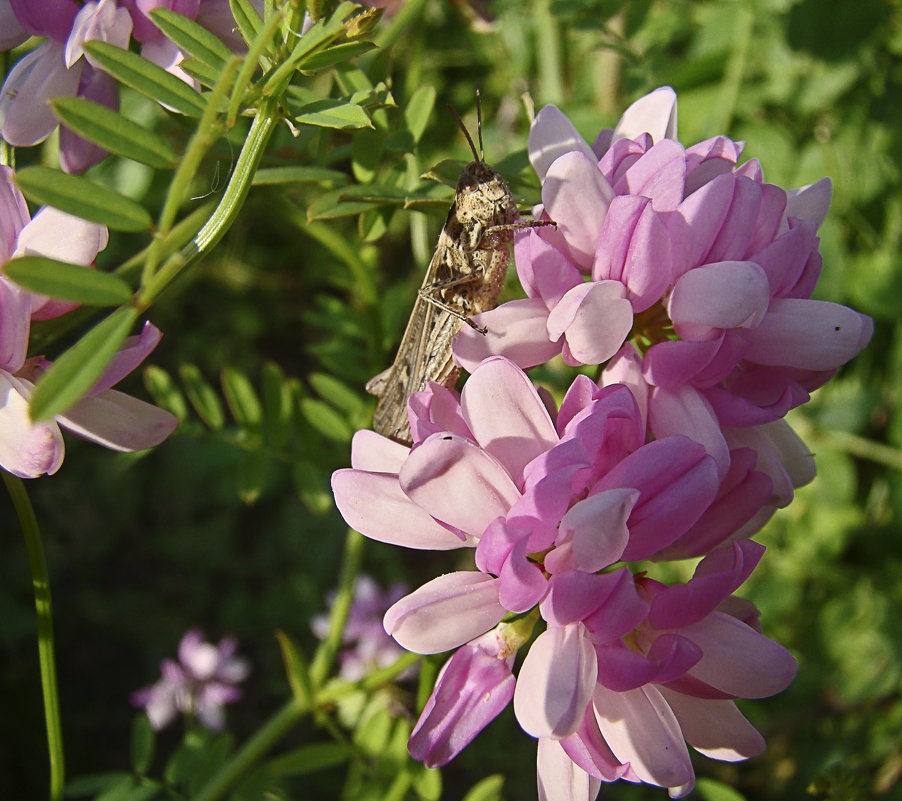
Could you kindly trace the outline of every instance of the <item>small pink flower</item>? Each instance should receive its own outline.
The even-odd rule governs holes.
[[[166,659],[161,664],[162,678],[154,684],[133,692],[130,699],[133,706],[144,708],[154,729],[159,730],[168,725],[179,713],[197,719],[200,724],[215,731],[221,730],[225,726],[224,706],[241,698],[242,692],[237,685],[247,677],[250,671],[249,663],[244,658],[235,656],[238,641],[228,636],[215,645],[204,641],[202,632],[194,627],[185,634],[179,644],[177,661]]]

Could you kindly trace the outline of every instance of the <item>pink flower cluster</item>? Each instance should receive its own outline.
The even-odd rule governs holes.
[[[64,458],[64,447],[60,425],[78,436],[114,450],[130,452],[159,445],[175,428],[178,422],[172,414],[110,387],[134,370],[158,344],[162,332],[147,322],[139,335],[128,339],[104,374],[86,396],[54,421],[35,424],[30,420],[28,404],[37,379],[51,364],[39,356],[27,358],[31,321],[52,319],[73,310],[74,305],[29,293],[0,273],[0,468],[27,479],[57,472]],[[21,255],[39,255],[89,267],[98,253],[107,246],[107,227],[88,222],[48,207],[40,209],[31,219],[25,200],[13,182],[13,170],[0,165],[0,264]]]
[[[749,538],[814,475],[813,457],[782,418],[867,344],[872,320],[843,306],[809,299],[821,267],[817,231],[829,204],[829,181],[789,192],[764,182],[758,162],[738,163],[742,145],[721,136],[686,149],[676,141],[676,97],[665,87],[639,100],[590,147],[556,107],[542,108],[529,135],[529,155],[542,183],[542,204],[534,213],[558,224],[521,231],[515,239],[516,268],[527,297],[478,316],[487,336],[465,326],[454,343],[455,359],[471,373],[460,395],[434,384],[409,398],[412,449],[365,430],[354,435],[350,468],[332,474],[335,502],[347,523],[373,540],[424,550],[473,549],[472,567],[440,575],[393,605],[384,616],[385,629],[405,648],[425,655],[454,649],[410,738],[409,752],[432,767],[447,763],[512,700],[520,727],[538,740],[538,789],[542,801],[592,801],[602,783],[621,779],[667,787],[672,798],[688,794],[695,782],[687,744],[709,757],[735,762],[761,753],[765,741],[736,708],[735,698],[763,698],[785,689],[797,670],[788,651],[761,633],[755,607],[735,595],[765,551]],[[559,356],[569,365],[604,365],[596,381],[579,374],[558,405],[522,371]],[[670,585],[654,578],[655,562],[697,558],[692,579]],[[526,652],[515,678],[513,667],[519,650]]]
[[[33,36],[46,37],[45,41],[18,61],[7,76],[0,93],[0,136],[12,146],[23,147],[39,144],[54,131],[59,123],[49,102],[56,98],[70,96],[82,97],[118,110],[118,92],[115,82],[83,48],[86,42],[103,41],[127,50],[132,36],[142,45],[141,55],[192,85],[198,84],[178,66],[186,55],[154,25],[149,13],[156,8],[171,9],[208,28],[235,50],[245,48],[226,0],[93,0],[80,4],[72,0],[0,0],[0,50],[10,50]],[[79,173],[100,162],[108,153],[62,126],[60,132],[60,165],[66,172]]]

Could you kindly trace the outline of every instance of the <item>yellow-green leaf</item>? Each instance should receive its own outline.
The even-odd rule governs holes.
[[[24,256],[9,261],[4,267],[4,273],[17,284],[32,292],[62,300],[97,306],[117,306],[129,302],[133,292],[128,283],[115,275],[101,272],[81,265],[73,264],[38,256]]]

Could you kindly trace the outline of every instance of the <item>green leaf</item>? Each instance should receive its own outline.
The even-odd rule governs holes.
[[[243,37],[246,43],[250,44],[255,40],[260,30],[263,25],[263,21],[253,4],[248,0],[229,0],[229,5],[234,18]]]
[[[177,158],[175,152],[158,136],[147,128],[98,103],[78,97],[59,97],[51,101],[54,111],[64,124],[83,137],[97,144],[114,154],[158,168],[173,168]]]
[[[368,41],[357,41],[353,42],[344,42],[323,49],[304,60],[303,70],[317,70],[350,60],[375,48],[375,44]]]
[[[740,793],[725,783],[706,777],[699,777],[697,781],[696,791],[704,801],[745,801],[745,797]]]
[[[272,760],[266,765],[269,773],[276,776],[299,776],[334,767],[344,764],[349,760],[348,748],[340,744],[324,742],[301,747]]]
[[[116,275],[101,272],[82,265],[72,264],[38,256],[22,256],[7,262],[3,269],[4,273],[17,284],[32,292],[62,300],[97,306],[116,306],[128,303],[132,295],[131,286]]]
[[[148,801],[159,794],[163,788],[159,783],[140,780],[132,776],[128,778],[95,797],[94,801]]]
[[[221,71],[233,54],[223,42],[202,26],[185,16],[167,8],[156,8],[150,12],[150,16],[156,26],[184,52],[215,69]]]
[[[98,380],[127,336],[138,316],[137,310],[129,306],[116,310],[93,328],[55,362],[37,383],[31,399],[30,411],[33,421],[39,422],[63,413],[79,400]]]
[[[425,85],[418,88],[412,96],[404,112],[405,122],[414,139],[415,144],[419,142],[426,129],[428,122],[433,110],[436,97],[436,89],[430,85]]]
[[[299,703],[305,708],[309,708],[312,703],[312,684],[307,661],[298,645],[283,631],[279,630],[275,633],[278,640],[287,677],[292,693]]]
[[[272,362],[266,362],[263,368],[263,389],[264,423],[266,439],[277,447],[283,447],[288,441],[292,432],[292,391],[280,367]]]
[[[133,722],[131,733],[131,760],[134,770],[139,774],[146,774],[150,766],[153,757],[155,742],[155,733],[146,714],[141,714],[136,716]]]
[[[309,398],[301,398],[300,403],[301,413],[315,429],[328,438],[340,442],[349,442],[352,434],[351,427],[345,418],[341,415],[330,405],[320,400]]]
[[[294,121],[303,124],[339,129],[364,128],[373,128],[372,124],[368,116],[362,107],[340,99],[326,98],[305,105],[295,110]]]
[[[235,422],[242,428],[258,431],[262,421],[262,408],[260,400],[247,376],[232,367],[225,367],[221,375],[221,383],[228,408]]]
[[[260,450],[250,450],[242,453],[234,470],[234,476],[238,495],[242,502],[248,505],[255,504],[263,494],[269,482],[273,461],[270,453]]]
[[[309,377],[310,384],[321,397],[326,399],[334,406],[349,416],[360,414],[365,405],[359,394],[355,392],[333,376],[325,373],[311,373]]]
[[[322,167],[312,166],[287,166],[258,169],[251,184],[255,185],[268,185],[285,183],[326,182],[336,185],[346,185],[349,181],[347,174],[340,171]]]
[[[222,74],[208,65],[194,58],[186,58],[179,63],[180,68],[189,75],[197,80],[204,86],[208,88],[214,87]]]
[[[75,798],[93,796],[115,785],[121,784],[132,777],[131,773],[124,771],[109,771],[90,774],[78,777],[66,783],[65,790],[65,796]]]
[[[173,414],[180,422],[184,422],[189,417],[189,411],[186,399],[168,372],[156,365],[149,365],[143,369],[143,384],[157,405]]]
[[[334,512],[334,503],[332,494],[328,486],[324,481],[321,467],[309,461],[297,461],[292,468],[292,475],[302,501],[309,511],[317,515],[323,515]]]
[[[501,801],[502,797],[502,790],[504,782],[504,776],[500,774],[496,774],[487,777],[478,782],[470,789],[464,797],[463,801]]]
[[[126,231],[146,231],[151,229],[152,221],[149,213],[137,202],[111,189],[98,185],[83,177],[66,174],[58,170],[40,166],[30,166],[17,172],[14,180],[24,194],[38,204],[51,206],[78,217],[107,226],[112,229]]]
[[[108,72],[121,82],[131,87],[154,100],[189,116],[200,117],[205,110],[206,102],[202,96],[183,81],[167,72],[162,68],[136,54],[105,42],[95,40],[84,43],[84,49]]]
[[[214,389],[203,377],[199,369],[194,364],[182,364],[179,369],[179,375],[185,387],[190,402],[206,425],[213,430],[220,430],[224,426],[225,420],[222,405]]]

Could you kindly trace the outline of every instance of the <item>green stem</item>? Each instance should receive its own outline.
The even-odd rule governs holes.
[[[272,749],[310,710],[304,708],[296,698],[292,698],[263,725],[256,733],[230,760],[225,766],[198,794],[193,797],[192,801],[215,801],[221,797]]]
[[[343,634],[353,600],[354,581],[360,569],[365,541],[362,535],[349,528],[345,543],[344,555],[335,600],[331,611],[329,631],[317,650],[311,664],[310,674],[314,691],[318,691],[325,681],[341,646]]]
[[[63,742],[54,649],[54,641],[50,585],[38,523],[23,481],[7,472],[2,470],[3,479],[17,515],[24,538],[32,579],[37,619],[38,648],[50,767],[50,785],[49,798],[53,801],[62,801],[65,772]]]

